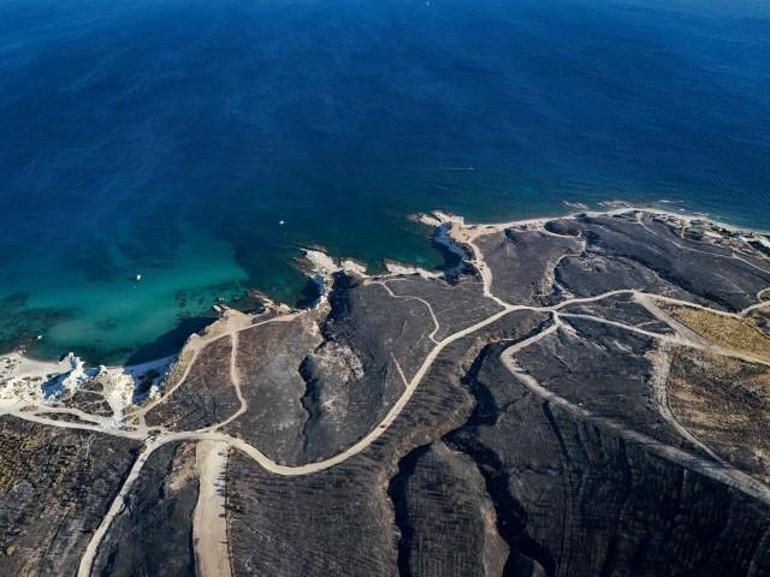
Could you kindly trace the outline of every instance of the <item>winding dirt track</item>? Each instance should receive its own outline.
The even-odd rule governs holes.
[[[765,503],[770,505],[770,488],[742,471],[718,461],[708,460],[691,454],[680,449],[660,442],[610,419],[594,415],[589,411],[573,403],[544,387],[516,363],[514,356],[522,347],[515,345],[503,352],[501,359],[505,367],[526,387],[545,401],[553,404],[583,420],[590,421],[614,432],[630,443],[643,445],[646,449],[666,459],[702,474],[741,491]],[[554,323],[550,328],[533,338],[541,337],[559,330],[559,324]]]
[[[215,424],[205,429],[207,431],[213,431],[221,429],[248,411],[248,403],[242,392],[242,381],[240,373],[237,366],[237,360],[239,340],[239,331],[233,331],[231,334],[230,376],[239,404],[238,410],[229,417],[223,421]]]
[[[78,570],[77,577],[90,577],[92,566],[100,545],[115,518],[125,508],[125,499],[133,484],[139,476],[144,465],[150,456],[162,443],[156,445],[152,442],[148,442],[144,450],[139,456],[135,462],[117,496],[114,500],[93,536],[88,544],[83,556]]]
[[[409,298],[420,301],[427,306],[435,326],[429,337],[436,343],[410,381],[406,379],[403,393],[379,423],[358,441],[333,457],[318,462],[299,465],[282,465],[272,460],[253,445],[217,431],[249,409],[241,392],[236,360],[238,333],[261,324],[292,321],[300,312],[279,316],[254,324],[246,317],[227,322],[223,331],[207,337],[198,337],[191,346],[193,352],[181,376],[162,398],[150,403],[135,413],[139,420],[137,426],[120,428],[110,419],[91,415],[76,410],[45,407],[13,407],[0,410],[0,415],[7,414],[44,425],[90,431],[141,440],[146,446],[133,465],[120,490],[90,541],[81,559],[77,577],[90,577],[99,546],[114,520],[125,505],[125,498],[150,455],[161,446],[174,441],[200,441],[199,475],[203,489],[212,503],[200,502],[196,509],[194,530],[197,537],[196,554],[203,575],[221,575],[228,577],[230,573],[227,544],[223,542],[221,526],[209,531],[203,526],[214,521],[214,510],[219,511],[222,505],[219,495],[210,493],[226,463],[227,448],[239,450],[272,474],[287,476],[311,475],[342,463],[365,450],[386,432],[403,410],[440,353],[450,344],[474,333],[513,312],[525,310],[551,313],[555,321],[541,332],[508,348],[501,357],[506,367],[523,385],[542,398],[581,418],[596,422],[616,432],[630,442],[641,443],[661,456],[723,482],[765,502],[770,504],[770,488],[737,469],[691,455],[681,450],[661,443],[611,420],[596,416],[548,390],[519,368],[514,357],[517,352],[558,331],[563,324],[562,318],[578,318],[608,324],[680,346],[694,347],[754,362],[769,363],[688,338],[679,331],[675,336],[663,335],[590,315],[572,315],[558,312],[569,305],[594,302],[618,295],[631,295],[641,304],[654,305],[654,300],[698,308],[719,314],[737,317],[743,316],[760,307],[770,306],[770,302],[756,304],[738,313],[727,313],[692,303],[633,290],[614,290],[596,296],[569,299],[551,307],[513,305],[492,294],[492,272],[474,241],[478,234],[470,234],[462,241],[473,250],[475,265],[482,279],[484,295],[502,307],[498,312],[437,342],[434,338],[439,329],[439,322],[430,304],[422,298],[395,294],[383,282],[375,281],[396,298]],[[177,432],[163,431],[154,437],[143,423],[143,415],[172,396],[184,382],[201,351],[209,344],[228,335],[232,338],[231,375],[234,388],[241,404],[239,409],[224,421],[201,430]],[[67,422],[46,418],[42,413],[70,413],[86,422]]]

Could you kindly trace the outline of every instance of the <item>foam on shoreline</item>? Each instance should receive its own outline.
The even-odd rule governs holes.
[[[47,361],[30,358],[20,351],[0,355],[0,404],[17,404],[31,401],[55,404],[65,391],[73,392],[85,382],[98,375],[107,385],[104,395],[117,418],[125,414],[128,408],[160,393],[159,386],[177,359],[176,355],[132,366],[86,367],[80,357],[70,353],[58,361]],[[611,207],[606,210],[582,210],[561,216],[547,216],[515,220],[501,223],[467,223],[463,217],[440,211],[418,214],[415,220],[436,230],[434,240],[459,257],[463,265],[470,256],[464,247],[469,240],[511,228],[543,230],[547,222],[559,219],[572,219],[584,216],[594,217],[641,213],[661,218],[681,226],[710,226],[748,244],[756,243],[770,249],[770,240],[766,232],[739,227],[711,219],[705,214],[677,212],[657,208],[622,205]],[[330,282],[335,274],[343,273],[371,280],[413,275],[434,279],[445,277],[447,273],[431,271],[412,265],[390,261],[385,262],[387,273],[379,275],[369,275],[364,265],[352,259],[336,258],[319,249],[303,249],[306,274],[319,285],[319,298],[310,308],[318,308],[327,302]],[[288,305],[267,302],[267,307],[281,314],[296,310]],[[153,385],[139,395],[137,388],[150,375],[155,375]],[[227,319],[229,309],[224,309],[219,312]],[[704,234],[718,234],[707,229]],[[193,339],[198,335],[192,334],[189,338]]]
[[[636,212],[673,219],[689,225],[699,222],[708,223],[719,228],[735,233],[747,233],[770,236],[770,231],[750,227],[734,225],[711,217],[706,213],[668,210],[652,206],[640,206],[627,204],[620,201],[608,201],[599,204],[608,207],[603,210],[591,210],[578,203],[582,209],[560,215],[547,215],[494,223],[475,223],[467,222],[464,217],[441,211],[435,211],[418,215],[416,221],[429,226],[438,226],[445,223],[454,223],[466,228],[475,229],[482,228],[488,230],[502,230],[513,227],[542,226],[549,221],[574,218],[584,215],[591,217],[610,216]],[[575,206],[575,203],[568,203],[568,206]]]

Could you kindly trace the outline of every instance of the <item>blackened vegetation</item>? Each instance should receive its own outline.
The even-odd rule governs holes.
[[[626,294],[608,297],[600,301],[571,305],[563,308],[562,312],[570,314],[589,315],[621,323],[651,332],[669,334],[673,332],[670,326],[657,318],[644,307],[634,302],[631,296]]]
[[[411,577],[412,574],[410,564],[411,551],[414,544],[414,530],[411,524],[409,508],[407,504],[407,485],[409,480],[414,474],[418,461],[431,447],[426,445],[415,449],[400,460],[398,464],[398,473],[391,479],[388,489],[388,493],[393,503],[395,517],[394,521],[398,529],[398,568],[400,577]]]
[[[150,426],[163,425],[181,430],[192,430],[209,426],[225,419],[235,412],[239,405],[233,386],[230,372],[231,336],[225,336],[210,344],[206,349],[207,354],[199,356],[195,361],[173,402],[162,402],[147,413],[145,422]]]
[[[495,507],[498,530],[510,548],[510,554],[505,564],[503,573],[505,577],[520,575],[534,574],[534,564],[539,565],[548,577],[555,575],[555,563],[547,551],[533,540],[526,532],[527,513],[512,495],[509,488],[510,477],[498,455],[478,438],[478,430],[483,427],[494,427],[506,407],[499,407],[494,396],[484,383],[479,380],[479,373],[486,359],[490,357],[497,358],[506,347],[507,343],[499,343],[485,348],[476,360],[463,382],[468,387],[476,402],[474,410],[466,424],[445,437],[448,443],[472,457],[484,476],[487,489]]]
[[[139,442],[113,438],[94,433],[42,426],[4,415],[0,420],[0,575],[10,577],[31,575],[53,577],[75,574],[83,551],[120,488],[138,452]]]
[[[518,366],[543,387],[597,417],[592,420],[540,398],[504,366],[499,357],[506,348],[536,334],[555,321],[547,312],[517,311],[443,348],[394,425],[367,449],[339,465],[306,477],[276,477],[237,453],[228,466],[228,527],[234,574],[435,577],[496,576],[562,577],[759,576],[769,571],[770,510],[767,504],[663,457],[621,433],[625,429],[706,460],[709,456],[682,437],[660,413],[653,390],[655,334],[671,334],[671,329],[626,293],[563,308],[562,328],[516,353]],[[432,347],[433,311],[441,326],[434,337],[440,340],[497,312],[501,307],[484,297],[478,276],[462,274],[452,282],[414,277],[388,278],[386,288],[339,274],[329,295],[330,311],[314,323],[296,322],[259,327],[241,334],[239,359],[252,386],[243,389],[260,420],[242,419],[240,431],[269,453],[289,430],[300,442],[294,462],[310,462],[342,451],[373,428],[404,389],[394,362],[410,377]],[[548,228],[562,236],[532,231],[508,231],[480,242],[494,276],[494,291],[507,302],[546,306],[572,296],[590,296],[613,290],[643,290],[733,310],[755,302],[755,293],[770,279],[747,253],[733,259],[728,248],[667,231],[667,226],[639,215],[555,221]],[[253,435],[265,423],[275,423],[274,436]],[[595,319],[641,328],[654,336],[636,333]],[[288,429],[274,419],[292,406]],[[298,334],[314,334],[316,340],[297,341]],[[294,385],[281,385],[290,373]]]
[[[671,226],[652,216],[640,213],[635,217],[585,217],[574,220],[551,221],[547,226],[551,231],[561,234],[582,236],[588,244],[581,255],[568,256],[561,260],[556,270],[556,280],[576,295],[587,296],[617,289],[630,288],[674,296],[730,310],[740,310],[754,303],[756,293],[770,284],[770,270],[753,256],[747,255],[740,258],[727,246],[695,241],[677,234]]]
[[[494,272],[492,292],[503,297],[506,302],[532,305],[551,304],[555,299],[555,287],[550,277],[554,268],[560,260],[580,251],[582,244],[578,238],[550,235],[540,231],[506,229],[508,230],[481,237],[477,243],[484,255],[488,265]]]
[[[386,282],[393,293],[402,297],[417,297],[429,303],[440,324],[435,338],[439,340],[480,321],[499,311],[501,307],[490,299],[479,298],[483,290],[480,279],[472,275],[463,275],[454,279],[451,283],[441,279],[428,279],[414,276],[395,278]]]
[[[404,380],[412,377],[435,344],[428,336],[434,327],[428,308],[417,300],[392,297],[385,288],[377,284],[365,284],[361,280],[342,274],[337,274],[329,297],[330,311],[319,324],[323,343],[303,359],[298,369],[307,386],[302,402],[309,415],[304,430],[305,458],[315,460],[334,454],[371,430],[403,392],[405,385]]]
[[[99,550],[92,574],[104,577],[131,577],[135,575],[150,575],[160,577],[195,577],[195,557],[193,549],[192,518],[198,495],[198,481],[195,465],[195,444],[171,443],[160,448],[151,455],[141,475],[126,497],[127,505],[115,520]],[[142,547],[135,546],[138,541]]]
[[[413,276],[369,280],[337,274],[326,305],[291,316],[260,316],[234,338],[225,336],[202,349],[184,384],[146,415],[147,423],[184,431],[221,422],[243,406],[247,410],[220,431],[249,443],[279,463],[301,465],[336,456],[374,430],[382,435],[341,462],[310,474],[287,476],[270,473],[242,452],[232,450],[226,473],[227,537],[233,575],[395,577],[763,577],[770,574],[770,507],[760,491],[742,492],[738,477],[712,476],[713,453],[760,483],[768,473],[763,435],[770,373],[765,365],[696,349],[685,353],[672,328],[634,289],[737,312],[757,302],[757,293],[770,286],[770,262],[755,246],[707,224],[676,222],[637,212],[614,216],[584,216],[548,222],[545,231],[516,227],[477,238],[493,277],[493,293],[505,302],[528,305],[450,342],[443,342],[403,410],[387,428],[381,422],[439,342],[500,312],[501,305],[484,296],[480,275],[461,273],[451,281]],[[0,461],[0,575],[70,574],[136,456],[137,443],[105,436],[49,429],[4,417]],[[198,489],[189,445],[170,443],[151,456],[100,548],[94,575],[194,575],[190,522]],[[552,331],[515,352],[513,372],[502,361],[503,352],[555,324]],[[541,309],[571,298],[601,295],[608,291],[626,291],[549,311]],[[233,360],[245,405],[235,394]],[[57,528],[39,519],[44,504]]]
[[[465,423],[444,437],[444,442],[472,458],[468,466],[480,470],[497,516],[497,528],[510,550],[501,575],[641,575],[763,575],[770,565],[770,553],[766,541],[770,526],[768,507],[731,488],[665,460],[593,424],[584,421],[536,397],[516,381],[499,362],[499,354],[506,344],[486,346],[462,380],[475,399],[475,408]],[[404,457],[390,489],[401,534],[399,561],[403,575],[440,573],[414,572],[413,567],[430,565],[425,561],[413,561],[414,554],[425,555],[427,548],[416,545],[413,532],[414,511],[419,511],[428,495],[447,490],[456,479],[444,478],[442,484],[409,500],[404,488],[429,453],[426,445]],[[444,532],[444,557],[458,547]]]
[[[416,447],[433,442],[467,420],[472,408],[472,402],[460,380],[483,346],[486,335],[504,334],[508,325],[522,324],[526,334],[545,316],[519,313],[489,326],[484,335],[464,338],[446,347],[434,362],[406,409],[382,437],[365,451],[332,468],[309,476],[281,477],[266,472],[249,459],[235,454],[228,467],[228,504],[229,534],[235,575],[261,574],[278,576],[315,575],[391,576],[397,574],[399,534],[395,522],[394,505],[387,492],[390,479],[397,474],[398,460]],[[411,555],[419,567],[432,567],[435,575],[473,575],[479,572],[465,570],[473,557],[481,560],[485,556],[478,544],[491,540],[500,541],[494,535],[475,541],[470,536],[478,533],[464,522],[474,517],[460,515],[453,524],[448,516],[441,531],[422,531],[432,539],[432,546],[421,555]],[[483,482],[470,476],[462,465],[459,476],[471,483],[464,494],[473,495],[476,503],[488,502]],[[409,503],[441,503],[443,498],[428,502],[418,490]],[[476,554],[460,554],[462,543],[471,543]],[[421,517],[441,518],[429,504]],[[505,558],[496,544],[488,556]],[[454,537],[448,541],[440,536],[451,531]],[[451,489],[456,483],[433,483]],[[482,518],[477,514],[477,527],[482,527]]]

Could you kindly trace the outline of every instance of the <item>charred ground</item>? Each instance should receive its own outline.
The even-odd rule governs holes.
[[[342,268],[327,277],[328,295],[316,309],[295,311],[273,309],[254,317],[230,311],[203,334],[190,340],[165,383],[163,395],[134,407],[122,421],[112,414],[95,381],[53,403],[4,405],[0,424],[0,575],[214,575],[300,576],[343,575],[358,576],[761,576],[770,574],[770,452],[765,433],[770,422],[770,335],[766,331],[770,261],[756,235],[744,235],[707,221],[636,209],[538,222],[475,226],[457,220],[440,223],[469,256],[467,266],[451,279],[425,274],[370,277]]]

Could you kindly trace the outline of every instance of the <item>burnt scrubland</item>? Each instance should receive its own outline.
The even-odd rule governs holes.
[[[159,394],[130,407],[123,420],[112,414],[97,376],[52,404],[23,399],[3,406],[0,421],[0,565],[1,575],[225,575],[407,577],[481,576],[758,577],[770,574],[770,361],[767,322],[770,261],[761,244],[709,221],[631,209],[531,222],[476,226],[436,217],[468,260],[448,277],[426,272],[370,276],[341,266],[326,273],[327,292],[316,308],[297,310],[274,307],[254,316],[230,311],[205,332],[189,340]]]

